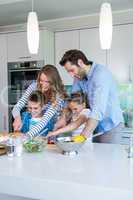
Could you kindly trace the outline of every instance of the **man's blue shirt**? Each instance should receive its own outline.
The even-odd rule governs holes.
[[[111,73],[106,66],[101,65],[99,64],[93,63],[87,75],[86,79],[81,80],[75,79],[73,85],[72,92],[81,91],[87,94],[88,102],[90,107],[91,113],[90,111],[89,117],[95,119],[99,121],[98,125],[96,129],[97,131],[101,131],[105,132],[110,130],[115,127],[121,122],[123,122],[123,118],[122,113],[120,106],[119,100],[118,93],[115,80],[113,78]]]

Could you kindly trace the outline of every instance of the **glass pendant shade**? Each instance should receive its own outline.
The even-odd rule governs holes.
[[[30,12],[29,12],[28,16],[27,25],[27,39],[29,51],[32,54],[36,54],[38,53],[39,45],[39,25],[37,16],[36,12],[32,12],[34,11]]]
[[[113,29],[112,22],[112,14],[111,5],[108,3],[104,3],[101,5],[100,16],[99,31],[100,36],[100,40],[101,48],[105,50],[110,49],[112,40],[112,33]]]

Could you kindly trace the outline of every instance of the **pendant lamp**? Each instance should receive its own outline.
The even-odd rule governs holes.
[[[107,50],[110,49],[112,40],[112,33],[113,29],[112,22],[112,14],[111,5],[108,3],[103,3],[101,6],[100,14],[100,18],[99,29],[100,39],[101,49]]]
[[[36,54],[38,53],[39,45],[39,25],[38,20],[37,13],[33,11],[33,0],[32,1],[32,11],[28,13],[27,26],[27,39],[29,51],[32,54]]]

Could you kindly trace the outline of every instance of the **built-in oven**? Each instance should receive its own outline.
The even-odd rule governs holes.
[[[12,131],[12,126],[13,120],[11,112],[13,108],[13,107],[17,102],[19,100],[23,93],[31,83],[35,80],[36,80],[39,70],[43,67],[44,63],[44,61],[33,61],[27,62],[12,62],[8,63],[8,93],[9,117],[9,131]]]

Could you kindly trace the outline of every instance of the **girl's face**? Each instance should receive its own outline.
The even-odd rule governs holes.
[[[39,81],[41,88],[42,92],[48,91],[50,88],[50,82],[47,77],[43,72],[40,76],[40,80]]]
[[[31,114],[33,118],[36,118],[41,117],[42,113],[42,109],[41,104],[36,102],[30,101],[28,101],[28,110]]]
[[[83,102],[83,104],[79,104],[76,102],[71,101],[68,106],[69,106],[70,109],[74,115],[76,115],[80,113],[84,108],[85,107]]]

